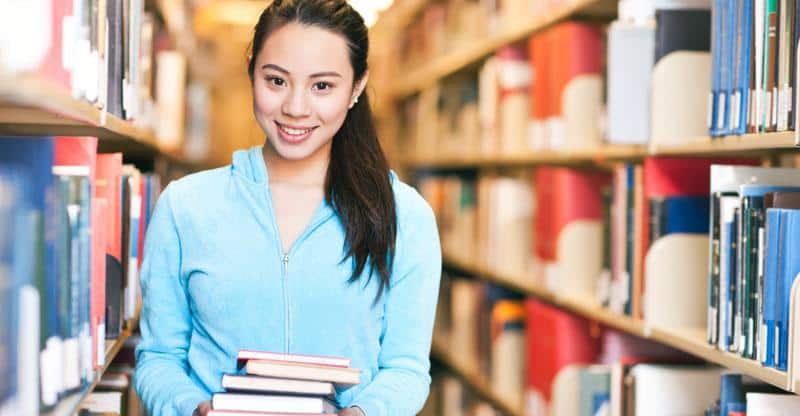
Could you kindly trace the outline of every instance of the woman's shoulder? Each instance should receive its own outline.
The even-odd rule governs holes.
[[[169,194],[170,200],[178,200],[175,202],[187,202],[189,201],[200,202],[207,199],[213,199],[217,197],[219,192],[225,189],[225,185],[229,180],[231,167],[229,165],[222,167],[195,172],[172,181],[165,189],[165,193]]]

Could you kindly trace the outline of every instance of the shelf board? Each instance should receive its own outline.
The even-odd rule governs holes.
[[[694,328],[688,329],[674,329],[654,327],[642,320],[616,313],[599,305],[594,300],[570,298],[553,293],[531,279],[511,273],[492,270],[473,261],[466,260],[445,252],[443,257],[444,263],[454,268],[480,277],[486,280],[512,289],[570,311],[605,325],[633,335],[658,342],[724,367],[732,369],[784,389],[793,391],[788,374],[771,368],[766,368],[756,361],[742,358],[732,353],[720,351],[706,343],[705,329]]]
[[[453,374],[458,378],[483,400],[487,401],[498,410],[505,415],[512,416],[524,416],[524,410],[512,405],[505,400],[494,393],[491,387],[484,377],[468,369],[462,364],[463,360],[459,360],[451,356],[444,344],[438,339],[434,338],[431,350],[432,356],[441,363]]]
[[[706,137],[687,140],[684,145],[652,145],[648,146],[638,145],[607,145],[589,149],[569,151],[544,151],[533,153],[502,156],[467,157],[439,157],[407,158],[402,161],[403,166],[418,169],[422,168],[445,169],[466,168],[517,167],[551,164],[560,165],[575,165],[619,161],[636,161],[648,156],[695,156],[736,155],[745,156],[779,152],[800,152],[800,148],[795,145],[794,132],[752,134],[741,136],[733,136],[717,139]]]
[[[517,167],[547,164],[574,165],[607,162],[605,161],[641,159],[647,154],[645,146],[616,146],[606,146],[590,149],[582,149],[570,151],[559,151],[545,150],[533,153],[521,153],[505,155],[478,157],[440,157],[408,158],[402,161],[405,166],[416,168],[450,168],[497,167]]]
[[[649,153],[656,155],[673,155],[677,156],[690,155],[705,155],[756,152],[762,152],[785,150],[799,150],[795,144],[795,131],[785,132],[750,134],[738,136],[728,136],[719,138],[701,137],[687,140],[682,144],[673,146],[653,144],[649,145]]]
[[[18,76],[0,75],[0,135],[33,136],[89,136],[98,137],[103,151],[122,151],[128,155],[160,155],[177,164],[202,167],[202,165],[188,161],[183,157],[175,152],[160,150],[153,132],[99,109],[92,104],[73,98],[70,93],[35,76]]]
[[[71,416],[77,413],[80,405],[83,401],[96,387],[102,376],[107,370],[131,334],[129,330],[125,330],[117,340],[106,340],[106,361],[102,368],[97,370],[94,375],[93,382],[81,391],[73,394],[61,400],[55,409],[49,412],[41,414],[44,416]]]
[[[556,7],[551,11],[544,11],[534,15],[530,21],[506,29],[483,39],[477,39],[466,46],[452,51],[417,70],[413,70],[405,77],[398,82],[392,92],[392,96],[396,99],[401,99],[417,92],[424,88],[433,84],[439,79],[456,72],[478,61],[503,46],[521,40],[534,33],[569,17],[584,13],[592,13],[595,9],[599,11],[601,15],[614,14],[617,2],[613,0],[572,0]]]

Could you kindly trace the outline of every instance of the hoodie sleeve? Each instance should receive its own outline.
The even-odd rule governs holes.
[[[352,405],[361,408],[366,416],[408,416],[417,414],[423,406],[428,396],[431,379],[429,358],[435,311],[438,296],[441,273],[441,249],[435,219],[430,207],[415,193],[415,208],[406,219],[398,224],[398,241],[392,278],[385,303],[384,324],[378,361],[379,369],[375,379],[354,398]]]
[[[143,298],[140,327],[141,331],[141,341],[136,350],[136,360],[135,387],[149,414],[163,416],[190,416],[199,402],[210,399],[210,395],[190,378],[187,356],[192,329],[192,325],[185,279],[180,275],[181,265],[181,244],[171,204],[172,193],[169,186],[159,200],[147,232],[141,276],[141,287]]]

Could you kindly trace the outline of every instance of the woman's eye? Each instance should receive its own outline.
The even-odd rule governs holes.
[[[283,79],[276,77],[268,77],[267,80],[270,83],[276,86],[280,87],[285,85],[285,81]]]
[[[316,90],[320,91],[324,91],[330,89],[331,86],[332,85],[326,82],[318,82],[314,84],[313,88]]]

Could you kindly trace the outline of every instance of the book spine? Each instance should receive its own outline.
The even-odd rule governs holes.
[[[708,283],[709,291],[707,317],[707,342],[712,345],[719,344],[719,312],[720,290],[720,264],[721,260],[720,233],[721,220],[720,209],[720,193],[712,193],[710,200],[710,225],[709,229],[710,237],[710,241],[709,282]]]

